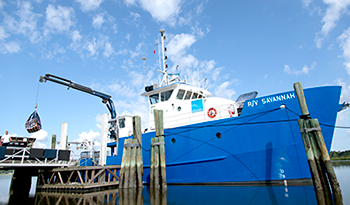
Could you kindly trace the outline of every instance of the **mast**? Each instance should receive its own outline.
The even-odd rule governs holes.
[[[163,78],[161,82],[161,86],[166,86],[175,81],[178,80],[178,82],[186,83],[186,80],[182,80],[179,78],[178,65],[176,68],[176,73],[174,74],[168,74],[167,69],[168,69],[168,65],[166,64],[167,58],[168,57],[164,54],[167,50],[165,46],[164,47],[164,42],[166,39],[166,37],[164,35],[165,30],[163,29],[162,28],[159,32],[161,33],[161,45],[163,65],[163,70],[156,70],[159,72],[163,74]],[[170,80],[169,78],[170,75]],[[159,42],[158,44],[160,44]]]
[[[165,85],[168,85],[168,76],[167,69],[168,67],[166,63],[167,57],[166,55],[165,57],[165,51],[164,42],[166,39],[164,35],[165,30],[163,29],[162,28],[159,32],[161,33],[161,45],[162,53],[163,67],[163,71],[159,71],[159,72],[163,73],[164,77],[163,75],[162,84],[161,82],[162,86],[164,82]]]

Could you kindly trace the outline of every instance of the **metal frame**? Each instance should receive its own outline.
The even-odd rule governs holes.
[[[70,154],[70,159],[69,161],[59,160],[58,161],[59,155],[58,156],[59,149],[57,150],[56,157],[52,159],[43,158],[43,159],[36,158],[32,159],[29,158],[30,150],[31,148],[26,147],[22,148],[14,147],[13,148],[17,150],[14,154],[6,155],[5,153],[5,158],[0,160],[0,166],[3,167],[44,167],[42,166],[49,167],[65,167],[69,165],[73,157],[74,153],[72,150]]]

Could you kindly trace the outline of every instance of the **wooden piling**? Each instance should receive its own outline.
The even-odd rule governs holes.
[[[134,139],[137,141],[134,143],[137,143],[141,146],[136,149],[136,160],[137,176],[136,176],[138,184],[136,186],[140,188],[143,187],[143,178],[142,180],[143,172],[143,167],[142,148],[142,143],[141,124],[141,118],[138,116],[134,116],[133,119],[133,131]]]
[[[316,139],[313,133],[309,133],[308,136],[310,139],[310,141],[314,155],[317,169],[320,179],[321,184],[323,188],[324,195],[326,202],[326,204],[333,204],[332,199],[332,197],[328,181],[325,170],[323,161],[322,160],[318,145],[317,144]],[[309,120],[306,120],[306,124],[308,124]]]
[[[160,182],[161,186],[163,189],[167,189],[166,172],[165,154],[164,137],[164,136],[160,137],[159,136],[159,141],[160,145],[159,146],[160,162],[160,176],[161,174]]]
[[[306,154],[308,161],[313,182],[317,200],[318,204],[319,205],[326,205],[325,200],[326,202],[325,198],[323,188],[318,172],[317,167],[312,149],[311,143],[307,133],[303,132],[301,133],[302,137]],[[299,126],[302,130],[305,124],[303,119],[299,119],[301,120],[298,120]]]
[[[136,168],[136,147],[131,147],[130,150],[130,181],[129,188],[135,188],[137,187]],[[131,142],[132,144],[136,144],[137,143],[137,139],[132,139]]]
[[[338,180],[337,179],[328,152],[327,147],[326,147],[319,123],[317,119],[313,119],[309,121],[309,124],[311,128],[316,128],[315,134],[316,140],[320,150],[321,155],[323,162],[324,162],[328,177],[333,193],[334,201],[336,205],[342,205],[343,203],[342,195]]]
[[[294,90],[297,95],[302,113],[301,119],[298,120],[302,135],[305,148],[316,193],[318,204],[333,204],[332,196],[330,192],[329,183],[331,184],[335,205],[343,205],[341,190],[332,166],[326,145],[325,145],[322,133],[317,119],[311,119],[306,103],[302,86],[300,82],[294,84]]]
[[[51,149],[55,149],[56,147],[56,136],[54,133],[52,136],[51,147]]]
[[[128,182],[129,178],[129,174],[130,160],[129,153],[130,149],[124,145],[123,153],[122,162],[120,173],[120,181],[119,188],[128,188],[129,184]],[[126,139],[124,142],[124,144],[127,144],[129,141],[129,139]]]
[[[150,165],[151,163],[150,168],[150,187],[152,187],[153,189],[154,185],[154,166],[155,168],[154,160],[155,156],[154,158],[154,150],[152,145],[155,143],[155,138],[151,138],[151,161]]]
[[[142,140],[141,135],[141,122],[140,117],[136,116],[133,119],[133,123],[134,139],[126,139],[124,142],[124,147],[122,160],[122,164],[120,174],[120,184],[119,188],[137,188],[135,187],[141,188],[143,187],[143,183],[142,179],[143,173],[142,150],[141,143]]]
[[[153,166],[150,168],[153,168],[153,181],[151,183],[151,187],[155,188],[159,188],[160,187],[159,182],[159,146],[155,145],[152,146],[153,162]],[[152,144],[155,144],[159,142],[157,137],[151,139]]]
[[[125,180],[123,189],[124,188],[129,188],[130,184],[129,185],[130,179],[130,167],[131,151],[131,147],[128,147],[127,145],[126,150],[126,154],[125,152],[126,157],[125,174]],[[126,139],[125,142],[125,144],[130,144],[132,143],[132,139]]]
[[[151,187],[167,189],[166,174],[165,152],[164,139],[163,115],[163,110],[154,110],[154,116],[156,132],[156,137],[151,139],[152,148],[151,159]]]

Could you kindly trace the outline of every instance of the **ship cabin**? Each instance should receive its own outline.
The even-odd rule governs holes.
[[[214,97],[213,94],[205,89],[189,85],[185,83],[176,83],[161,87],[158,87],[158,83],[151,86],[146,86],[145,89],[146,93],[140,94],[148,99],[149,107],[149,121],[143,120],[142,126],[143,132],[155,131],[155,124],[153,110],[163,110],[163,116],[164,128],[170,128],[192,124],[221,119],[240,116],[243,107],[244,101],[250,99],[255,98],[258,92],[252,92],[239,96],[236,101],[219,97]],[[127,137],[132,135],[132,116],[123,115],[117,118],[118,122],[119,132],[119,137]]]
[[[238,106],[239,104],[232,100],[212,96],[214,95],[205,89],[193,86],[183,83],[177,83],[157,88],[157,84],[145,88],[146,92],[140,95],[148,98],[149,106],[149,120],[147,128],[147,131],[155,131],[153,110],[163,110],[163,114],[164,128],[169,128],[198,123],[207,121],[239,116],[238,115]]]

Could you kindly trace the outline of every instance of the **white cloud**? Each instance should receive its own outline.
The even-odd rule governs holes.
[[[173,61],[175,65],[181,65],[181,69],[187,69],[192,70],[197,67],[199,63],[198,61],[193,55],[189,54],[186,55],[186,50],[192,46],[196,41],[196,37],[194,35],[181,33],[170,38],[171,39],[167,45],[168,49],[167,54],[172,61]]]
[[[130,11],[129,17],[126,19],[125,20],[127,24],[132,25],[138,27],[141,22],[141,15],[137,13],[131,12]]]
[[[11,42],[0,44],[0,50],[1,52],[6,54],[7,53],[15,53],[19,52],[21,48],[20,49],[20,44],[18,42],[12,41]]]
[[[90,40],[86,40],[85,44],[83,45],[83,49],[87,51],[88,51],[88,57],[92,57],[94,58],[98,56],[99,55],[99,51],[102,50],[103,52],[103,56],[107,58],[109,58],[112,54],[116,53],[115,52],[110,42],[109,43],[109,38],[106,36],[101,36],[97,39],[98,38],[94,37]]]
[[[226,81],[224,82],[215,89],[215,95],[219,97],[223,97],[228,99],[232,99],[232,96],[236,94],[235,90],[228,87],[232,84],[232,82]]]
[[[109,42],[106,42],[105,45],[105,49],[103,55],[107,58],[108,58],[114,53],[114,49],[113,48]]]
[[[0,1],[0,9],[2,9],[5,4],[4,1]]]
[[[307,7],[311,4],[313,0],[302,0],[303,7]]]
[[[98,9],[100,5],[103,1],[104,0],[74,0],[79,3],[80,3],[81,7],[80,5],[81,10],[85,12],[94,10]]]
[[[78,50],[78,49],[80,46],[80,44],[82,37],[79,32],[80,31],[74,30],[71,34],[71,38],[73,42],[70,44],[69,48],[73,50]]]
[[[339,43],[340,41],[340,46],[343,50],[343,56],[345,59],[346,60],[344,64],[347,71],[348,75],[350,75],[350,27],[342,33],[338,38]]]
[[[101,130],[102,119],[102,115],[101,114],[97,114],[95,118],[96,125],[99,130]],[[109,116],[110,118],[110,115]]]
[[[124,1],[127,6],[135,6],[138,4],[145,10],[150,13],[155,20],[160,22],[164,22],[168,24],[173,26],[176,23],[176,19],[181,11],[181,8],[182,0],[166,0],[168,1],[160,0],[124,0]]]
[[[0,27],[0,41],[3,40],[5,40],[5,38],[9,37],[9,33],[8,35],[5,30],[1,25]]]
[[[310,70],[314,69],[316,65],[316,62],[313,62],[311,66],[309,67],[306,65],[305,64],[301,70],[297,70],[293,68],[294,69],[290,68],[290,66],[289,65],[285,65],[284,68],[283,72],[284,72],[288,74],[293,75],[308,74]]]
[[[18,22],[14,17],[5,14],[4,23],[7,29],[13,33],[18,34],[22,34],[29,38],[30,42],[32,43],[36,43],[41,41],[42,37],[41,38],[41,34],[37,29],[37,23],[39,19],[39,18],[43,15],[32,12],[33,8],[30,2],[22,2],[18,5],[19,9],[16,13],[19,18]]]
[[[46,131],[42,129],[36,132],[30,134],[32,135],[30,137],[32,138],[36,138],[36,141],[46,141],[47,139],[48,134],[47,131]]]
[[[127,34],[125,38],[126,38],[129,43],[130,41],[130,39],[131,35],[129,34]]]
[[[144,43],[142,42],[140,43],[136,46],[135,51],[130,50],[129,52],[130,54],[130,58],[133,58],[131,59],[138,57],[143,53],[143,49],[142,48],[144,47]]]
[[[84,48],[85,49],[89,52],[90,56],[92,57],[96,55],[98,55],[97,49],[101,46],[99,45],[100,43],[96,41],[96,38],[93,38],[92,40],[85,43]]]
[[[90,132],[81,132],[83,133],[79,134],[79,138],[75,141],[80,142],[84,141],[82,140],[87,140],[100,141],[100,134],[99,132],[95,132],[92,130],[88,131]]]
[[[343,13],[347,12],[347,8],[350,4],[350,0],[323,0],[325,4],[329,5],[328,6],[327,10],[322,20],[323,24],[321,31],[317,32],[316,35],[315,40],[317,48],[321,48],[323,43],[324,38],[328,36],[329,32],[335,28],[336,24],[340,17]]]
[[[35,141],[33,147],[36,148],[48,148],[47,145],[38,141]]]
[[[48,59],[52,59],[55,55],[60,54],[66,53],[64,52],[66,51],[63,47],[56,43],[55,43],[49,48],[50,49],[44,52],[43,56]]]
[[[95,29],[100,29],[105,20],[104,19],[104,15],[103,13],[99,13],[101,14],[97,14],[93,19],[93,22],[92,23]]]
[[[49,32],[56,33],[61,33],[69,31],[71,27],[73,27],[75,23],[74,22],[74,12],[73,8],[69,7],[56,6],[58,7],[56,9],[54,5],[49,5],[46,9],[46,19],[44,35],[46,36]]]
[[[136,0],[124,0],[124,3],[128,6],[136,5]]]
[[[190,46],[196,42],[196,38],[194,35],[182,33],[183,34],[180,34],[173,36],[169,42],[167,47],[169,48],[167,52],[169,56],[175,56],[182,55],[185,53],[185,49],[189,48]]]

